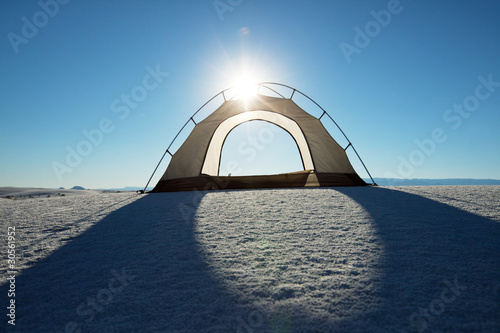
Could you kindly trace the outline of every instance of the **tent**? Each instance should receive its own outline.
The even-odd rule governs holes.
[[[356,186],[367,185],[354,170],[346,154],[346,149],[353,147],[351,141],[345,149],[336,142],[322,124],[321,119],[325,114],[333,120],[323,109],[323,115],[319,118],[312,116],[297,105],[292,98],[296,92],[308,97],[296,89],[284,85],[272,83],[260,83],[259,93],[247,99],[227,98],[227,89],[216,95],[191,117],[181,130],[191,121],[196,125],[182,145],[173,155],[170,151],[171,144],[165,153],[171,154],[171,159],[165,173],[151,192],[161,192],[199,190],[264,188],[303,187]],[[297,145],[302,160],[303,170],[298,172],[269,175],[245,176],[220,176],[219,172],[222,150],[226,138],[231,131],[240,124],[254,120],[265,121],[279,126],[291,135]],[[223,104],[197,124],[193,118],[202,108],[220,94],[224,99]],[[287,98],[270,87],[271,84],[293,89],[291,98]],[[271,96],[260,93],[262,86],[277,93],[278,96]]]

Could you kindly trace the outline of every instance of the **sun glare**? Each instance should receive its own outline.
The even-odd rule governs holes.
[[[238,99],[248,100],[250,98],[254,96],[258,93],[258,84],[254,81],[248,78],[243,78],[239,80],[238,80],[235,86],[235,98]]]

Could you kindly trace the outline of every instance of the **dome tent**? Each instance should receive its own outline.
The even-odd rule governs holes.
[[[226,94],[233,88],[222,91],[210,100],[191,117],[174,139],[175,140],[189,122],[193,122],[195,127],[181,146],[173,155],[170,151],[171,143],[157,166],[156,170],[167,153],[173,156],[165,172],[152,192],[224,189],[301,187],[360,186],[367,185],[358,175],[349,161],[345,150],[352,148],[358,157],[359,156],[345,134],[325,110],[320,107],[324,114],[318,118],[311,115],[298,106],[292,99],[296,92],[306,97],[319,107],[320,106],[306,95],[295,89],[284,85],[273,83],[259,83],[257,94],[246,99],[226,98]],[[247,176],[219,176],[222,149],[225,139],[234,128],[243,123],[254,120],[261,120],[277,125],[290,134],[297,145],[302,161],[303,171],[282,174]],[[328,116],[344,135],[349,144],[344,148],[337,143],[322,124],[321,119],[324,115]],[[193,117],[210,102],[220,95],[224,98],[223,103],[202,121],[196,123]],[[275,90],[272,85],[289,88],[292,92],[288,99]],[[265,95],[260,93],[263,88],[273,91],[278,97]]]

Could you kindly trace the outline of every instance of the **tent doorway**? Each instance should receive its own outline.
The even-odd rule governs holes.
[[[229,133],[224,142],[222,149],[221,159],[219,169],[219,176],[226,176],[230,174],[232,176],[267,175],[294,172],[304,170],[301,156],[296,142],[290,134],[282,128],[269,122],[260,120],[253,120],[241,124],[237,126]]]

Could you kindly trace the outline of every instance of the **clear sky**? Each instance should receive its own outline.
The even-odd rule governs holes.
[[[70,187],[80,185],[89,188],[102,188],[144,185],[168,144],[190,115],[216,93],[236,83],[245,74],[258,81],[275,81],[295,87],[314,99],[332,115],[352,141],[374,177],[421,178],[500,178],[500,1],[427,1],[423,0],[379,1],[265,1],[261,0],[135,1],[27,0],[23,1],[3,1],[0,5],[0,113],[0,186]],[[273,140],[253,158],[239,155],[235,147],[263,129],[257,121],[237,128],[229,135],[222,159],[241,161],[243,174],[289,171],[300,168],[292,137],[276,132]],[[167,167],[163,163],[153,185]]]

